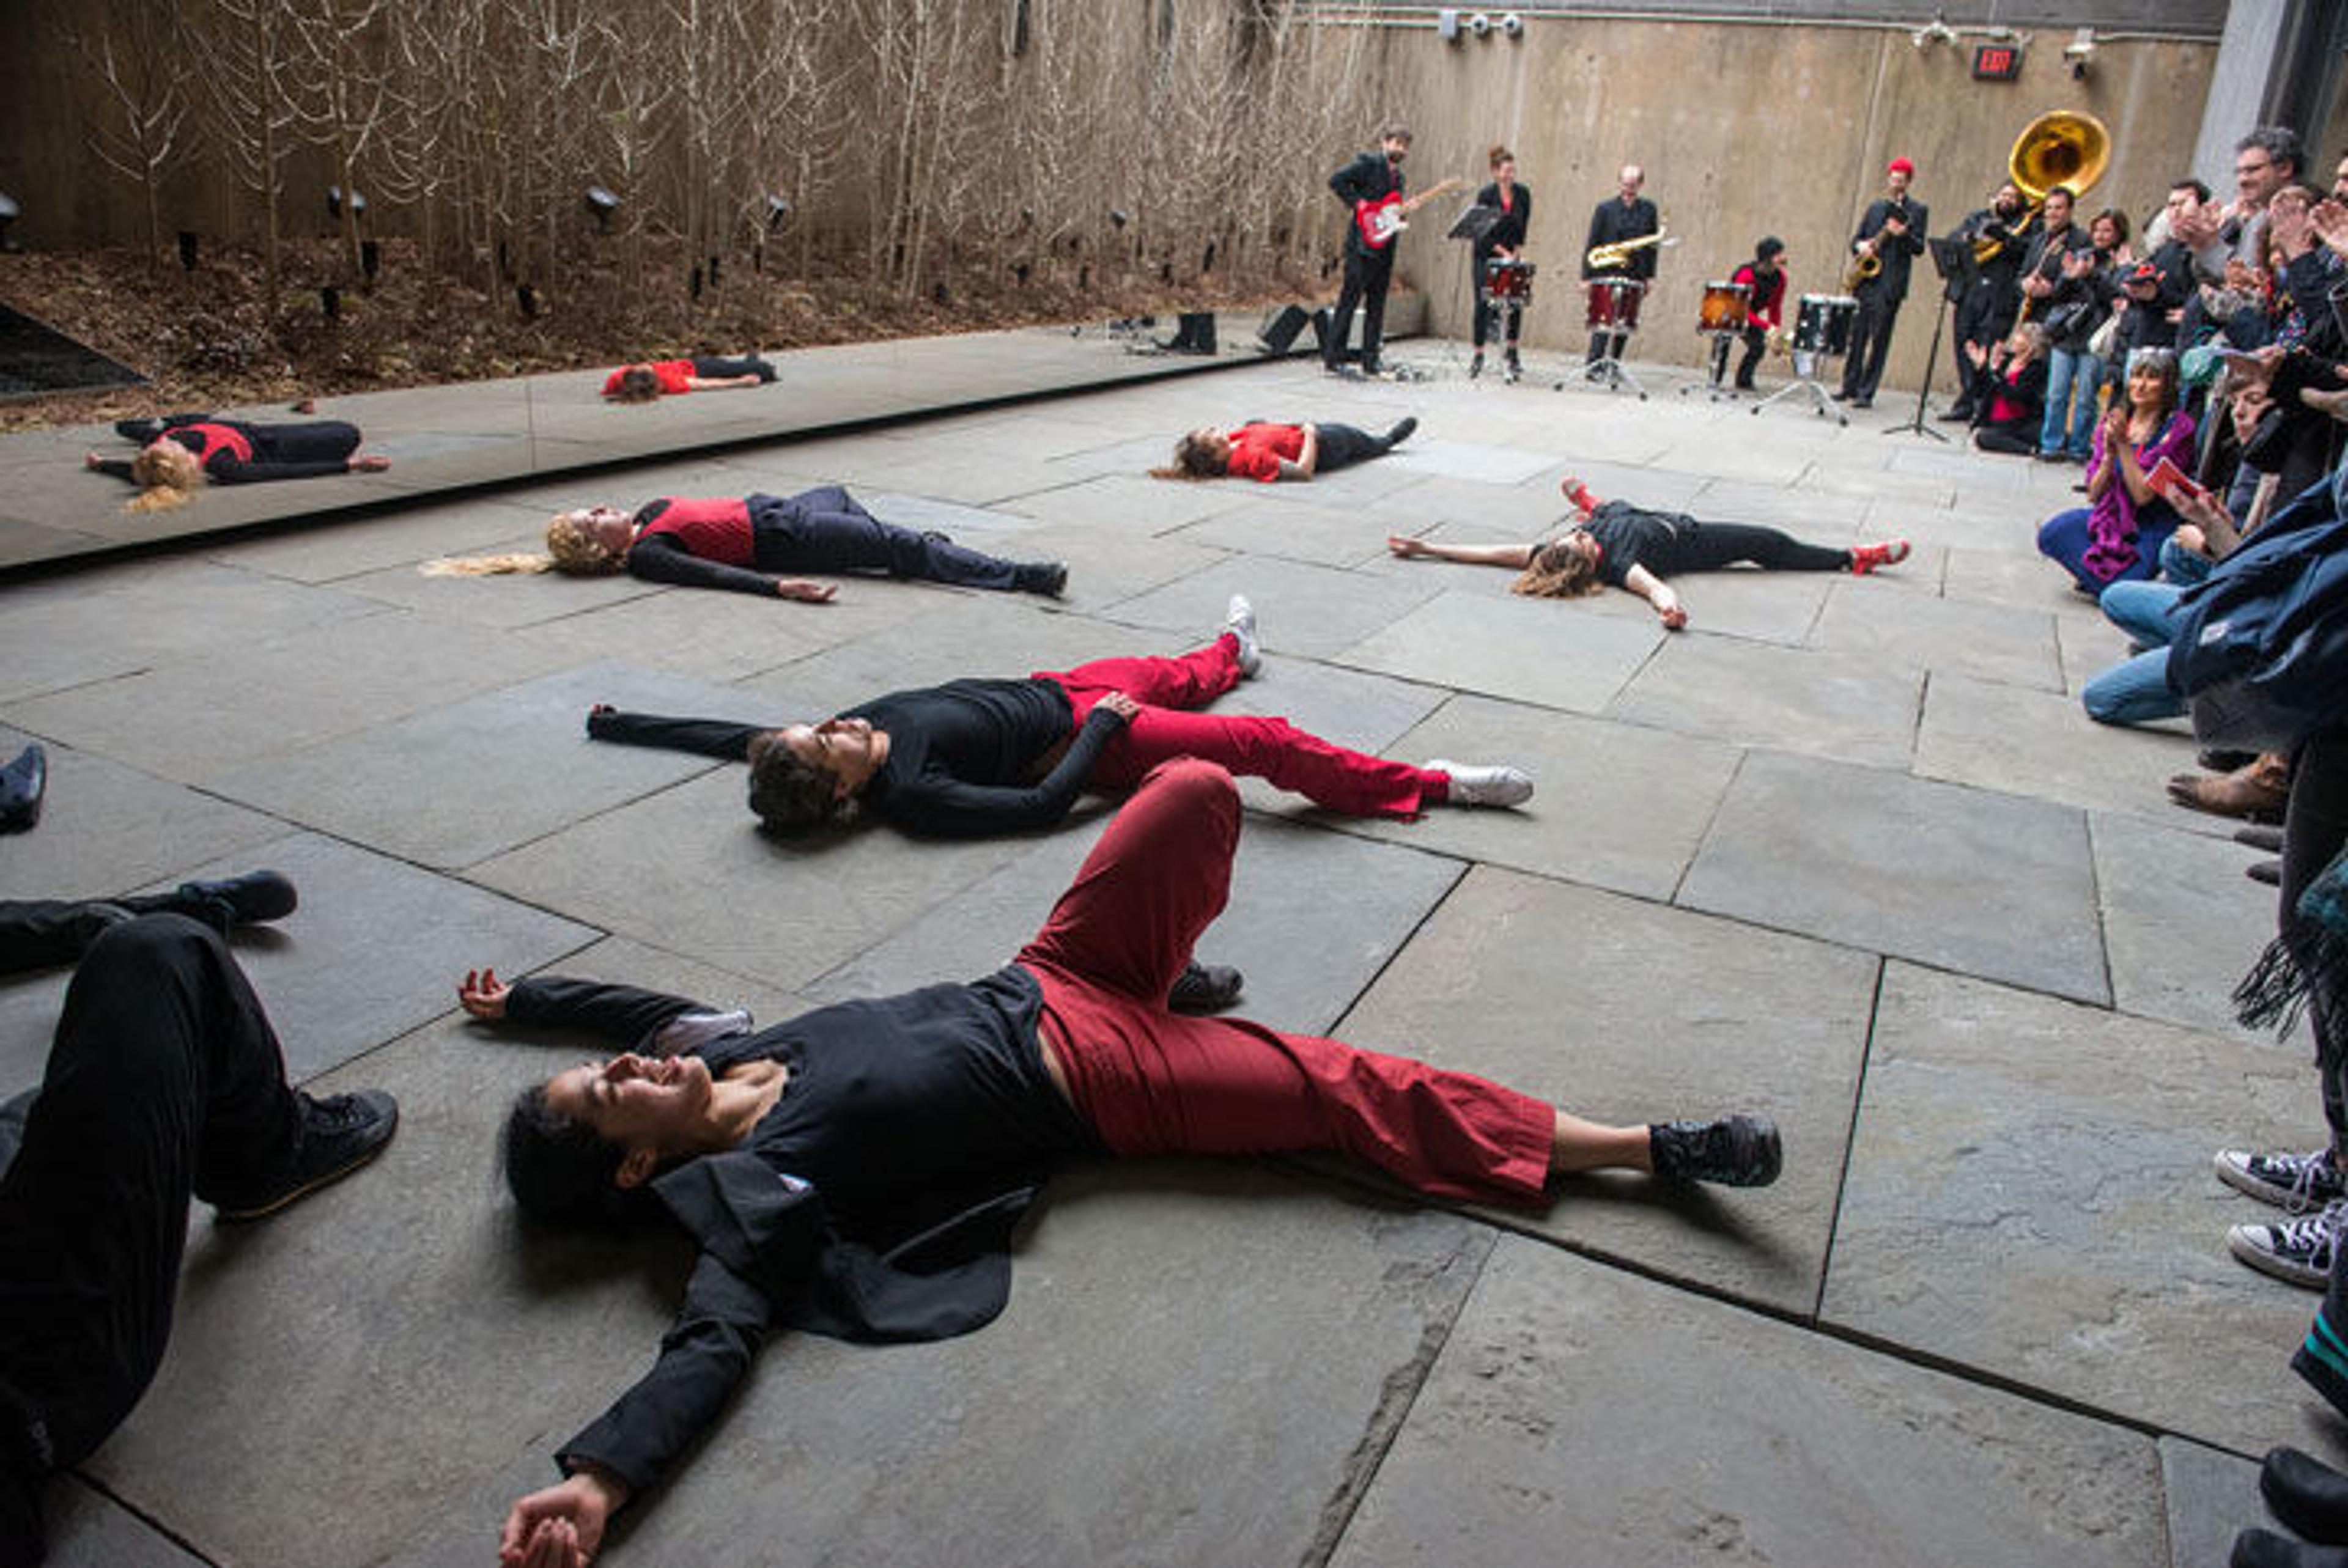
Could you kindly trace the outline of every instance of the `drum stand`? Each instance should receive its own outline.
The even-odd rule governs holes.
[[[1796,379],[1755,405],[1750,411],[1756,416],[1765,409],[1787,397],[1807,392],[1818,415],[1833,415],[1839,425],[1849,426],[1849,414],[1834,403],[1815,374],[1827,361],[1838,356],[1823,355],[1813,351],[1793,350],[1792,364]]]
[[[1708,402],[1737,401],[1735,391],[1723,384],[1728,375],[1728,361],[1735,352],[1739,333],[1703,332],[1702,335],[1708,341],[1705,354]],[[1686,382],[1678,388],[1684,397],[1696,389],[1694,384]]]
[[[1561,391],[1579,384],[1602,382],[1610,391],[1620,391],[1626,383],[1643,402],[1649,400],[1649,392],[1621,357],[1611,353],[1596,361],[1586,364],[1581,370],[1554,384],[1553,389]],[[1619,333],[1627,347],[1629,340],[1636,333],[1634,328]]]

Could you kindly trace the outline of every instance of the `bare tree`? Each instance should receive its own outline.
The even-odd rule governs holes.
[[[61,43],[81,61],[103,89],[105,110],[94,128],[91,148],[104,165],[139,184],[142,195],[145,241],[151,263],[162,266],[160,194],[165,179],[184,155],[182,135],[192,109],[193,66],[202,56],[183,27],[180,8],[132,3],[73,9],[60,7],[50,13]]]
[[[266,306],[273,319],[282,304],[283,160],[296,143],[296,111],[291,94],[295,28],[290,0],[211,0],[215,12],[205,29],[209,38],[207,72],[213,137],[238,182],[257,200],[261,210]]]

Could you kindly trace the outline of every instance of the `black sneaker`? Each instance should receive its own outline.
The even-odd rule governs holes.
[[[1775,1182],[1783,1167],[1780,1136],[1773,1121],[1766,1116],[1741,1113],[1709,1122],[1687,1120],[1649,1125],[1653,1173],[1665,1178],[1744,1187],[1766,1186]]]
[[[1418,422],[1415,416],[1406,416],[1392,426],[1387,433],[1385,439],[1389,446],[1398,445],[1408,438],[1417,429]]]
[[[1064,596],[1068,578],[1068,568],[1065,562],[1040,562],[1023,567],[1019,573],[1021,589],[1046,597],[1058,598]]]
[[[30,830],[39,821],[46,788],[46,751],[38,743],[28,744],[17,757],[0,769],[0,834]]]
[[[321,1098],[298,1094],[303,1120],[290,1172],[276,1189],[215,1205],[219,1221],[243,1222],[265,1217],[347,1174],[372,1160],[390,1140],[397,1124],[398,1110],[393,1096],[380,1091],[364,1090]]]
[[[1192,1015],[1207,1015],[1223,1010],[1237,1003],[1243,988],[1243,976],[1235,967],[1200,964],[1194,959],[1188,963],[1171,987],[1167,1005],[1172,1012]]]
[[[2335,1545],[2348,1543],[2348,1476],[2295,1448],[2279,1446],[2270,1450],[2261,1465],[2260,1491],[2273,1517],[2310,1541]]]
[[[164,907],[212,925],[224,933],[236,925],[276,920],[294,911],[299,898],[292,882],[278,871],[263,869],[221,880],[184,883],[164,900]]]

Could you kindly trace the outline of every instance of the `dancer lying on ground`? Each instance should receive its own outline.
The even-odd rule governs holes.
[[[274,872],[186,886],[172,893],[100,903],[0,902],[0,974],[75,962],[40,1088],[0,1108],[0,1563],[37,1563],[45,1553],[41,1497],[46,1476],[82,1463],[132,1411],[160,1368],[170,1333],[192,1194],[227,1221],[261,1219],[367,1162],[392,1136],[398,1112],[390,1096],[370,1090],[317,1099],[288,1088],[277,1038],[220,935],[236,923],[278,918],[294,907],[294,888]]]
[[[1715,570],[1741,563],[1778,570],[1869,572],[1906,559],[1910,548],[1905,539],[1839,549],[1803,543],[1772,528],[1698,520],[1686,515],[1648,510],[1620,501],[1601,501],[1570,475],[1561,486],[1575,509],[1575,526],[1546,541],[1529,545],[1465,546],[1441,544],[1390,534],[1387,547],[1397,557],[1509,568],[1520,573],[1512,589],[1519,594],[1566,598],[1592,594],[1610,585],[1645,598],[1669,630],[1680,630],[1689,622],[1685,607],[1665,579],[1681,573]]]
[[[2042,526],[2037,538],[2040,551],[2070,572],[2081,592],[2097,596],[2116,581],[2149,579],[2157,568],[2161,546],[2178,525],[2177,512],[2151,487],[2150,477],[2165,458],[2182,472],[2193,467],[2195,420],[2178,407],[2179,362],[2171,349],[2138,350],[2128,366],[2125,392],[2095,427],[2086,480],[2090,506],[2059,512]]]
[[[776,367],[755,354],[738,357],[704,357],[632,364],[611,372],[602,387],[603,397],[626,403],[650,402],[665,395],[757,386],[777,381]]]
[[[674,1220],[704,1246],[682,1310],[651,1371],[555,1457],[568,1480],[517,1501],[503,1527],[502,1562],[576,1568],[596,1553],[611,1512],[666,1475],[716,1419],[771,1323],[866,1340],[936,1340],[983,1327],[1007,1301],[1010,1234],[1051,1169],[1085,1157],[1341,1151],[1432,1196],[1539,1206],[1555,1177],[1603,1168],[1649,1172],[1665,1179],[1764,1186],[1779,1174],[1780,1138],[1766,1117],[1604,1126],[1476,1077],[1241,1020],[1179,1019],[1163,1006],[1169,982],[1226,902],[1242,814],[1231,777],[1210,763],[1179,758],[1157,767],[1109,825],[1034,940],[989,978],[818,1009],[754,1034],[745,1015],[716,1015],[685,999],[588,982],[468,974],[459,999],[478,1018],[578,1028],[630,1048],[624,1055],[564,1071],[516,1102],[503,1137],[506,1181],[525,1212],[552,1223]],[[898,1265],[901,1243],[922,1235],[918,1264]]]
[[[436,559],[420,568],[429,575],[485,575],[556,571],[579,576],[623,571],[646,580],[727,589],[812,602],[830,600],[836,588],[776,573],[818,572],[837,575],[866,572],[983,589],[1056,596],[1065,590],[1067,570],[1064,562],[1010,562],[956,544],[942,534],[919,532],[879,520],[839,487],[823,487],[788,498],[757,494],[742,498],[656,497],[632,514],[601,505],[558,514],[546,528],[548,553]]]
[[[85,467],[132,482],[143,492],[129,506],[147,511],[180,505],[203,483],[234,484],[297,479],[353,472],[377,472],[391,466],[388,457],[357,454],[363,437],[357,426],[340,421],[262,425],[189,412],[156,419],[123,420],[115,425],[118,435],[144,445],[136,459],[106,460],[94,451],[85,454]]]
[[[819,723],[775,727],[593,710],[586,725],[592,738],[748,761],[750,808],[772,829],[788,832],[850,822],[866,810],[912,834],[965,838],[1048,827],[1063,820],[1086,788],[1129,789],[1162,760],[1200,756],[1350,815],[1414,818],[1427,805],[1516,805],[1531,797],[1532,779],[1513,767],[1470,767],[1438,759],[1419,767],[1342,748],[1273,717],[1194,712],[1259,668],[1253,612],[1243,598],[1233,596],[1224,634],[1184,656],[1108,659],[1021,680],[966,680],[888,694]]]
[[[1302,481],[1385,454],[1416,430],[1417,419],[1405,416],[1380,437],[1340,424],[1280,425],[1255,421],[1228,431],[1203,428],[1189,432],[1177,442],[1172,466],[1151,469],[1154,477],[1192,480],[1228,477],[1250,477],[1267,483],[1287,480]]]

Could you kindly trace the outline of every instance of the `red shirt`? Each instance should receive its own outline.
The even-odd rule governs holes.
[[[1281,463],[1301,461],[1305,434],[1304,426],[1256,423],[1226,433],[1232,448],[1227,468],[1228,474],[1269,483],[1278,481]]]
[[[742,498],[701,498],[664,497],[643,507],[638,515],[659,508],[652,519],[640,528],[638,538],[663,533],[675,537],[688,553],[700,559],[747,569],[755,565],[754,535],[748,507]]]
[[[209,468],[215,457],[226,456],[242,464],[251,464],[254,455],[252,444],[242,433],[230,426],[213,424],[191,424],[170,427],[164,434],[175,443],[194,454],[201,466]]]
[[[1753,290],[1748,301],[1748,325],[1774,329],[1781,324],[1782,306],[1787,286],[1787,275],[1783,267],[1775,268],[1765,283],[1754,263],[1749,262],[1738,268],[1732,276],[1732,282],[1746,284]]]
[[[692,390],[689,384],[693,372],[693,362],[689,360],[673,360],[649,363],[645,365],[659,379],[661,394],[664,395],[685,394]],[[622,378],[632,366],[623,366],[610,374],[603,386],[604,395],[615,395],[619,391]]]

